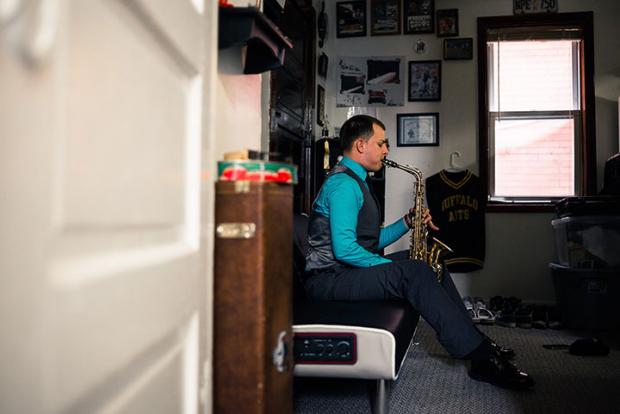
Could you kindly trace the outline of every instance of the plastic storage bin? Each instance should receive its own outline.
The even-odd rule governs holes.
[[[551,222],[554,229],[558,264],[574,268],[601,268],[620,267],[620,214],[616,215],[595,215],[569,216],[556,219]]]
[[[602,195],[604,196],[590,196],[568,197],[559,200],[555,205],[555,209],[558,217],[593,215],[620,215],[620,196]]]
[[[620,268],[594,269],[576,269],[558,265],[550,262],[549,266],[552,273],[556,296],[557,304],[562,316],[562,321],[567,328],[582,330],[620,330]]]

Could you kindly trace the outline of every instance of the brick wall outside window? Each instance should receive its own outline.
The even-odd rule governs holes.
[[[507,197],[530,196],[564,196],[574,194],[574,132],[572,119],[544,119],[542,120],[504,120],[496,121],[495,140],[495,195]]]

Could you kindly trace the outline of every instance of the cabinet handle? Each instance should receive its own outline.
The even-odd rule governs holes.
[[[217,226],[216,231],[217,237],[227,239],[247,239],[254,238],[256,230],[256,226],[255,223],[222,223]]]

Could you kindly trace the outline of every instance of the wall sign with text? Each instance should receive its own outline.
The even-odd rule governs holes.
[[[513,14],[549,13],[554,13],[558,11],[558,0],[513,0]]]

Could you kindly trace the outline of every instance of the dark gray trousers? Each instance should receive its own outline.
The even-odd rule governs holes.
[[[411,304],[435,330],[439,341],[449,354],[460,359],[470,353],[482,342],[483,338],[474,326],[448,271],[444,269],[442,283],[438,283],[435,274],[426,263],[409,260],[407,251],[401,251],[385,256],[394,262],[365,268],[344,268],[334,272],[321,272],[309,277],[305,285],[309,298],[316,300],[343,300],[347,301],[374,300],[382,300],[394,298],[402,298],[408,300]]]

